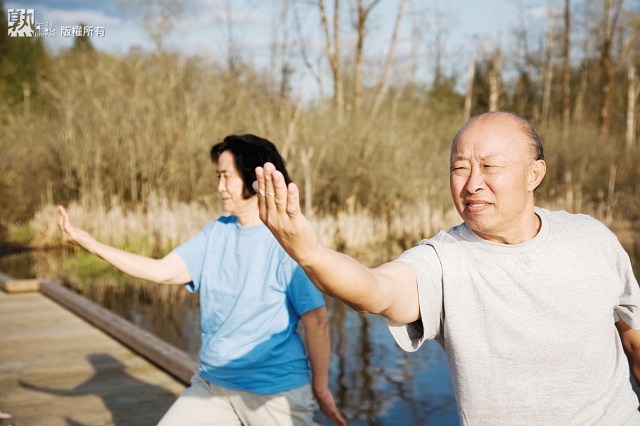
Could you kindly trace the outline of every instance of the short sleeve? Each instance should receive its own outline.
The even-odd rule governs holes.
[[[284,257],[278,270],[278,279],[286,289],[287,297],[290,301],[296,313],[301,316],[310,311],[325,305],[324,296],[313,284],[306,275],[303,269],[292,259],[285,253]]]
[[[201,274],[209,236],[214,223],[212,222],[206,225],[204,229],[181,245],[173,249],[172,252],[178,254],[182,259],[186,265],[192,279],[192,281],[186,284],[186,288],[191,292],[197,291],[200,287]]]
[[[620,246],[617,258],[617,267],[620,280],[620,291],[618,303],[614,310],[614,317],[616,322],[621,319],[633,329],[640,330],[640,289],[637,281],[634,276],[631,264],[628,256],[624,249]]]
[[[416,351],[426,340],[433,339],[441,335],[443,308],[442,283],[443,276],[441,263],[434,247],[428,244],[425,240],[415,247],[406,251],[396,260],[404,263],[411,267],[416,275],[421,315],[421,319],[409,324],[398,323],[390,320],[388,322],[390,331],[399,346],[406,351],[411,352]]]

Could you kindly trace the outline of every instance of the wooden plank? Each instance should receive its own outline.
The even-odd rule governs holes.
[[[0,289],[8,293],[33,292],[39,290],[39,281],[35,279],[15,279],[5,274],[0,273]]]
[[[184,388],[182,384],[111,337],[89,324],[40,293],[9,294],[0,292],[0,388],[0,409],[14,416],[0,424],[26,426],[67,426],[71,424],[118,426],[154,426]]]
[[[50,280],[41,280],[40,285],[40,292],[89,322],[160,367],[184,383],[189,385],[190,379],[198,368],[198,363],[188,354],[146,331],[143,330],[108,310],[62,286]]]

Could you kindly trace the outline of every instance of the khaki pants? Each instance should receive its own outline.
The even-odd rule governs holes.
[[[314,425],[312,418],[316,403],[309,384],[289,391],[273,394],[259,394],[248,391],[236,391],[217,386],[206,381],[198,371],[191,379],[191,386],[187,388],[160,421],[158,426],[207,426],[211,425],[222,426],[282,426],[299,426]]]

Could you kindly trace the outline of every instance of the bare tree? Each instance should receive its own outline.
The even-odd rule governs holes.
[[[157,54],[162,52],[164,40],[167,34],[174,28],[176,24],[186,13],[186,0],[119,0],[119,5],[136,13],[142,18],[144,28],[155,45]]]
[[[628,69],[628,85],[627,108],[626,133],[626,147],[628,151],[635,147],[636,133],[635,115],[637,78],[635,72],[635,68],[632,64]]]
[[[565,28],[563,51],[564,62],[563,71],[563,81],[562,85],[563,99],[563,108],[562,112],[563,128],[565,132],[569,129],[571,110],[571,101],[570,97],[571,93],[570,80],[571,76],[570,63],[570,33],[571,27],[570,22],[570,0],[565,0],[564,20]]]
[[[590,50],[593,44],[593,41],[597,35],[595,29],[590,27],[589,22],[591,21],[590,16],[592,13],[592,1],[587,1],[585,4],[585,9],[584,13],[585,17],[583,25],[584,25],[584,36],[582,49],[584,53],[581,63],[580,74],[580,82],[577,89],[575,101],[573,109],[572,121],[575,126],[581,124],[584,113],[584,103],[587,90],[589,75],[589,67],[591,54]]]
[[[294,8],[294,19],[296,32],[298,36],[298,43],[300,52],[304,65],[310,72],[317,83],[319,96],[319,106],[322,111],[325,105],[325,98],[322,77],[321,73],[315,69],[311,63],[310,63],[306,47],[306,42],[304,38],[300,18],[296,8]]]
[[[546,122],[549,118],[550,112],[550,106],[551,88],[553,68],[552,58],[553,50],[553,15],[552,0],[549,0],[548,7],[548,21],[546,51],[543,84],[543,99],[541,120]]]
[[[500,82],[501,78],[502,60],[502,55],[501,51],[498,47],[492,54],[491,63],[488,73],[489,87],[489,111],[494,111],[498,110],[498,102],[501,90],[501,86]]]
[[[473,88],[474,84],[475,66],[475,52],[472,48],[470,55],[468,64],[467,77],[467,88],[465,96],[464,111],[464,120],[465,122],[470,119],[472,102]]]
[[[338,122],[342,124],[344,112],[344,94],[342,76],[340,50],[341,45],[340,38],[340,0],[334,0],[333,38],[330,34],[329,25],[324,0],[317,0],[317,4],[319,8],[321,16],[321,22],[325,35],[325,50],[332,70],[334,83],[334,105],[336,109]]]
[[[526,114],[527,105],[530,99],[530,82],[534,77],[534,73],[539,69],[533,66],[533,57],[529,45],[529,34],[526,9],[523,0],[518,0],[519,24],[514,33],[517,42],[518,50],[518,57],[517,66],[520,77],[516,86],[517,104],[518,113],[523,116]],[[539,117],[538,104],[538,96],[533,96],[532,112],[535,118]]]
[[[374,100],[372,109],[370,115],[372,121],[377,114],[381,106],[388,87],[388,77],[390,70],[399,29],[404,7],[407,0],[401,0],[399,5],[392,37],[386,61],[383,74],[381,77],[377,92]]]
[[[363,50],[366,33],[366,23],[372,9],[378,4],[380,0],[371,0],[367,5],[364,0],[357,0],[357,5],[356,18],[354,25],[357,35],[354,66],[354,108],[358,113],[361,109],[362,103],[363,81]]]
[[[600,63],[601,74],[600,79],[600,90],[601,94],[599,120],[599,133],[603,135],[608,135],[610,123],[609,110],[611,99],[611,88],[613,80],[613,67],[611,51],[618,18],[622,3],[622,0],[604,0],[604,21],[603,28],[604,36],[601,48]]]
[[[412,1],[412,10],[410,13],[412,18],[411,23],[412,24],[411,31],[411,57],[410,80],[410,84],[411,90],[415,90],[417,79],[418,61],[420,48],[424,43],[424,28],[426,25],[423,12],[414,9],[417,1]]]

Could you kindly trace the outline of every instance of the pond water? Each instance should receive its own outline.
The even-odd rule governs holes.
[[[436,425],[459,425],[457,410],[445,353],[435,341],[429,341],[414,353],[406,353],[397,346],[387,329],[386,320],[380,316],[357,313],[335,299],[327,298],[327,306],[331,323],[332,362],[330,372],[330,386],[340,410],[352,425],[392,425],[405,424]],[[191,354],[196,359],[200,343],[199,306],[197,294],[191,294],[181,286],[161,286],[130,278],[100,260],[82,253],[61,251],[33,251],[0,258],[0,271],[17,278],[51,278],[96,302]],[[331,423],[326,419],[322,418],[324,426]]]

